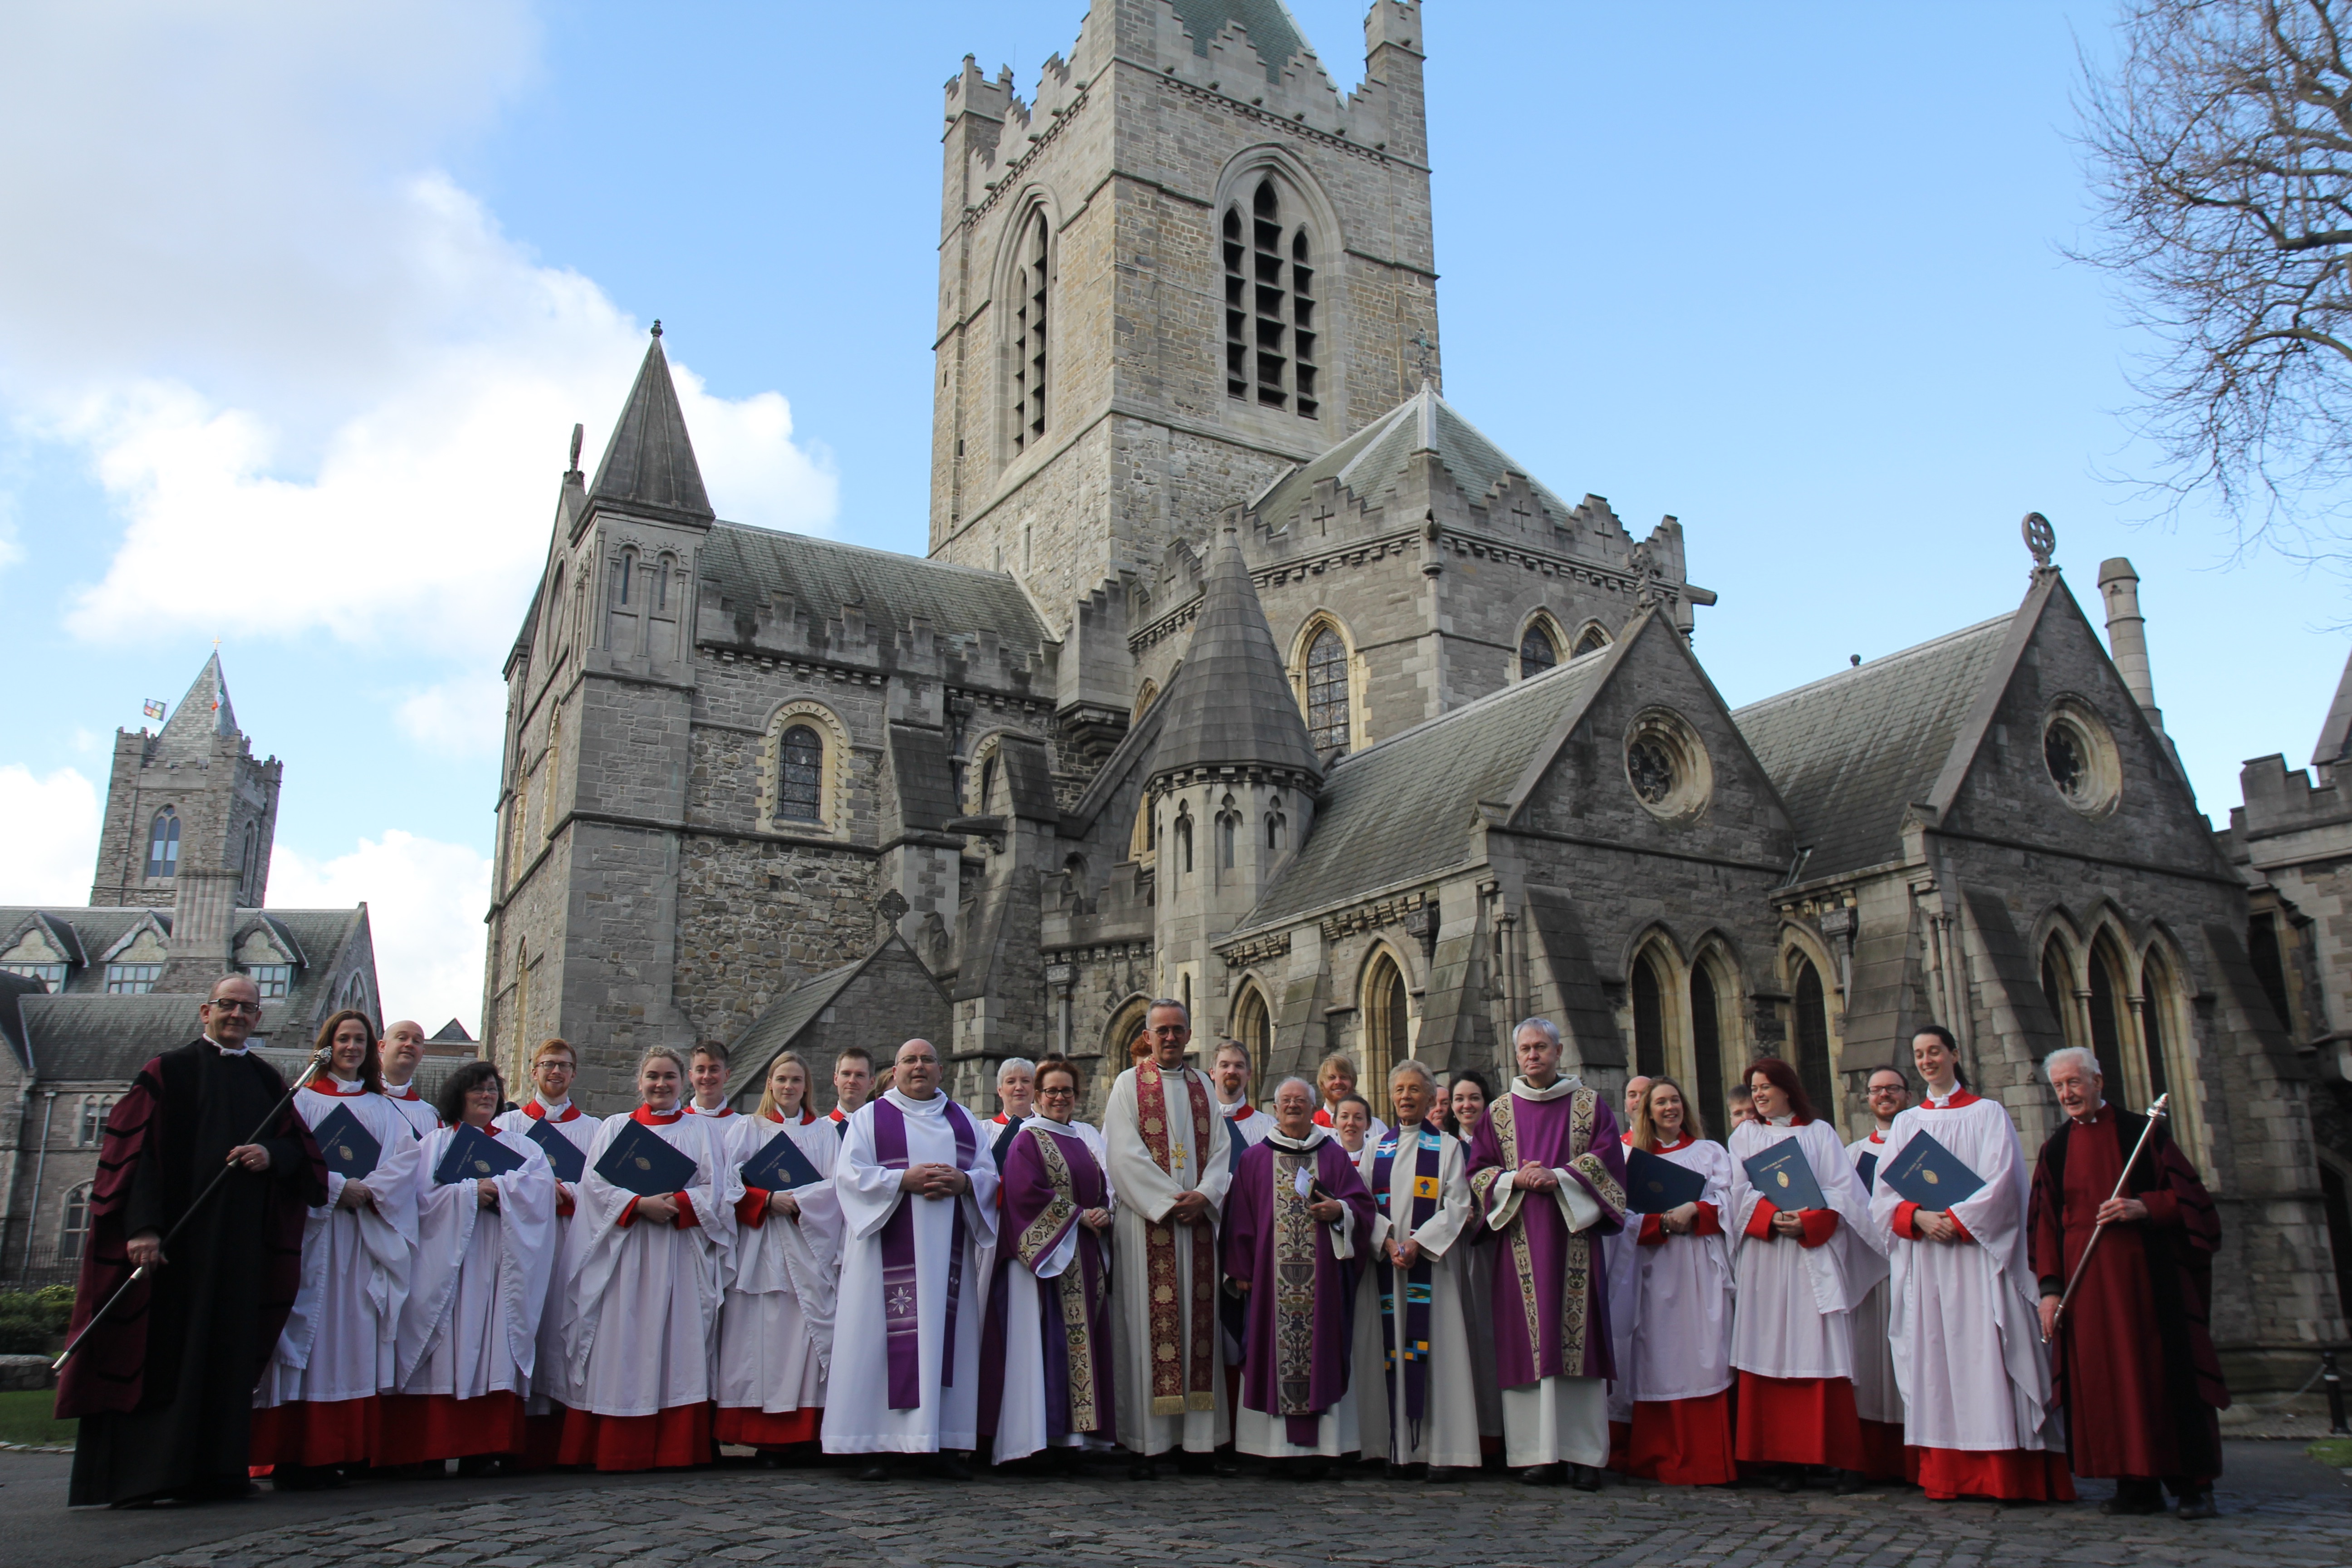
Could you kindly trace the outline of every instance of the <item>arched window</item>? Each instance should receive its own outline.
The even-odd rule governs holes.
[[[1245,217],[1238,202],[1227,209],[1222,224],[1225,284],[1227,392],[1231,397],[1273,408],[1290,408],[1303,417],[1318,417],[1317,303],[1313,246],[1304,225],[1288,226],[1275,181],[1262,177],[1249,200],[1250,211]]]
[[[806,822],[822,821],[823,743],[816,731],[806,724],[794,724],[784,730],[780,742],[780,769],[776,816],[781,819]]]
[[[2100,1064],[2106,1099],[2118,1106],[2126,1106],[2128,1079],[2125,1074],[2118,1003],[2125,991],[2121,973],[2109,942],[2104,936],[2093,945],[2088,963],[2089,994],[2087,1009],[2091,1034],[2091,1046]]]
[[[1635,960],[1631,985],[1635,1040],[1635,1069],[1638,1075],[1654,1078],[1666,1073],[1665,1019],[1662,983],[1654,956],[1645,952]]]
[[[562,759],[562,710],[560,706],[551,710],[543,766],[544,770],[541,830],[542,837],[551,836],[557,823],[560,771]]]
[[[1234,869],[1236,863],[1236,847],[1237,830],[1241,818],[1231,795],[1223,796],[1223,806],[1217,816],[1217,865],[1220,871]]]
[[[676,556],[666,553],[658,558],[655,588],[656,598],[655,610],[658,613],[667,613],[668,609],[667,599],[668,584],[676,565]]]
[[[1012,398],[1013,449],[1018,452],[1043,437],[1046,428],[1046,377],[1050,222],[1041,209],[1029,216],[1022,229],[1021,261],[1013,280],[1015,305]]]
[[[2044,944],[2040,968],[2040,987],[2062,1043],[2069,1046],[2076,1044],[2074,1014],[2069,988],[2065,983],[2066,966],[2059,944],[2053,940]]]
[[[1131,721],[1139,721],[1150,709],[1160,694],[1160,689],[1156,683],[1148,679],[1143,681],[1135,700],[1131,714]]]
[[[181,826],[174,808],[167,805],[158,812],[152,821],[145,872],[148,879],[175,877],[181,836]]]
[[[1796,957],[1793,990],[1793,1061],[1801,1083],[1822,1119],[1835,1124],[1836,1099],[1830,1057],[1825,989],[1819,973],[1810,959],[1801,954]]]
[[[2168,1092],[2169,1077],[2166,1057],[2166,1014],[2170,990],[2161,962],[2152,955],[2143,967],[2141,1018],[2144,1053],[2150,1100]]]
[[[1559,661],[1559,651],[1549,630],[1541,618],[1529,621],[1523,633],[1519,649],[1519,676],[1524,679],[1555,667]]]
[[[79,1262],[86,1245],[89,1227],[90,1184],[83,1184],[68,1189],[63,1197],[56,1253],[58,1263]]]
[[[991,813],[997,773],[998,752],[992,750],[983,760],[975,805],[977,815],[986,816]]]
[[[1727,1137],[1728,1126],[1725,1112],[1725,1074],[1722,1056],[1720,1021],[1717,990],[1706,963],[1694,965],[1690,982],[1695,1088],[1703,1121],[1712,1137]]]
[[[248,823],[244,830],[243,846],[240,861],[241,870],[240,892],[250,899],[258,894],[258,837],[257,824]]]
[[[1408,994],[1402,972],[1393,957],[1383,951],[1376,957],[1367,976],[1363,999],[1364,1073],[1358,1089],[1383,1114],[1391,1113],[1387,1092],[1390,1073],[1395,1063],[1410,1057]]]
[[[1577,638],[1572,650],[1572,657],[1580,657],[1607,647],[1612,639],[1598,624],[1587,626]]]
[[[630,605],[636,556],[633,550],[624,550],[621,554],[615,579],[615,605],[625,607]]]
[[[1235,1009],[1233,1037],[1240,1041],[1247,1049],[1251,1059],[1253,1081],[1262,1094],[1271,1041],[1270,1012],[1262,991],[1254,984],[1244,988]]]
[[[1278,853],[1285,848],[1286,841],[1286,819],[1283,811],[1281,798],[1278,794],[1270,797],[1269,807],[1265,819],[1265,847],[1270,854]]]
[[[1181,874],[1190,874],[1193,868],[1193,826],[1187,805],[1180,805],[1174,826],[1176,870]]]
[[[1348,655],[1345,644],[1336,630],[1327,625],[1316,634],[1308,648],[1307,662],[1307,721],[1312,746],[1319,753],[1331,750],[1347,751],[1349,742],[1349,702]]]

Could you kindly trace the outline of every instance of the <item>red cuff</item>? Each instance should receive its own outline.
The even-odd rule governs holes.
[[[1804,1210],[1800,1213],[1802,1230],[1800,1239],[1801,1246],[1806,1248],[1817,1247],[1826,1242],[1836,1231],[1840,1217],[1833,1210]]]
[[[1905,1201],[1898,1204],[1893,1217],[1891,1227],[1898,1237],[1916,1241],[1923,1238],[1916,1227],[1915,1217],[1920,1206],[1916,1202]]]
[[[1772,1221],[1780,1212],[1770,1201],[1759,1198],[1744,1234],[1750,1239],[1769,1240],[1773,1238]]]
[[[573,1197],[568,1188],[559,1188],[556,1208],[559,1216],[569,1217],[576,1211]]]
[[[688,1194],[682,1191],[671,1195],[677,1208],[675,1227],[681,1230],[698,1227],[700,1224]]]
[[[1637,1246],[1654,1247],[1664,1245],[1669,1238],[1662,1225],[1662,1216],[1656,1214],[1643,1214],[1637,1238]]]
[[[1692,1230],[1688,1233],[1693,1236],[1707,1236],[1723,1234],[1720,1216],[1716,1205],[1703,1201],[1696,1205]]]
[[[624,1209],[617,1222],[618,1226],[625,1229],[633,1225],[635,1217],[638,1199],[633,1196]]]
[[[748,1186],[743,1195],[735,1205],[735,1213],[739,1223],[755,1228],[761,1227],[769,1210],[770,1194],[768,1191]]]
[[[2137,1195],[2149,1211],[2145,1224],[2170,1228],[2180,1226],[2181,1221],[2178,1195],[2168,1190],[2154,1190]]]
[[[1946,1210],[1947,1217],[1957,1230],[1961,1240],[1973,1244],[1976,1240],[1957,1215]]]

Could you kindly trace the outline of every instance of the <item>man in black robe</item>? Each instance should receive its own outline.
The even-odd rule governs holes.
[[[57,1416],[81,1419],[68,1501],[76,1506],[246,1496],[251,1397],[297,1295],[305,1208],[326,1200],[326,1170],[313,1138],[285,1100],[286,1085],[276,1069],[246,1048],[261,1007],[254,982],[234,974],[217,981],[201,1009],[205,1037],[150,1060],[109,1116],[91,1194],[89,1237],[78,1283],[72,1329],[77,1334],[142,1265],[149,1268],[74,1352],[59,1381]],[[163,1252],[162,1243],[225,1165],[229,1174]],[[249,1141],[276,1105],[279,1110],[257,1142]]]

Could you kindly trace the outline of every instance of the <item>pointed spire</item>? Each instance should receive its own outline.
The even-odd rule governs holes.
[[[238,732],[217,651],[212,654],[158,735],[159,741],[188,740]]]
[[[1160,702],[1165,714],[1151,769],[1155,775],[1208,766],[1256,766],[1286,770],[1320,780],[1320,771],[1282,659],[1272,637],[1234,530],[1228,526],[1213,547],[1204,576],[1202,599],[1181,668]]]
[[[714,519],[661,342],[661,326],[657,321],[638,375],[590,488],[590,500],[698,521]]]

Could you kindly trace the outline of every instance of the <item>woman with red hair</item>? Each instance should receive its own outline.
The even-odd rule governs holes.
[[[1853,1310],[1887,1271],[1865,1194],[1833,1126],[1819,1118],[1792,1066],[1775,1058],[1751,1063],[1746,1073],[1758,1118],[1737,1128],[1730,1141],[1730,1203],[1738,1303],[1730,1360],[1738,1373],[1735,1455],[1743,1466],[1777,1466],[1782,1491],[1801,1490],[1809,1467],[1841,1470],[1840,1492],[1861,1490],[1866,1461],[1853,1392]],[[1747,1162],[1794,1141],[1822,1193],[1824,1206],[1785,1211],[1750,1180]]]

